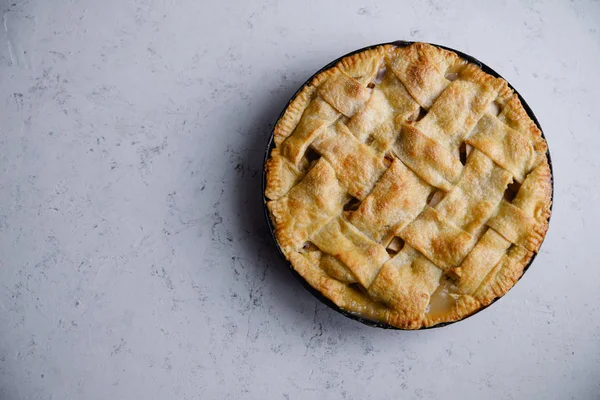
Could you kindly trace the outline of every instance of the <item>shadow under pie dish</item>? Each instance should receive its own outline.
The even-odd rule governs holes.
[[[363,49],[338,59],[314,75],[289,102],[275,126],[265,161],[264,192],[269,222],[280,251],[314,294],[343,314],[377,326],[414,330],[451,323],[472,315],[505,294],[516,283],[537,253],[547,231],[552,201],[552,174],[547,144],[528,106],[503,78],[470,56],[426,43],[395,42]]]

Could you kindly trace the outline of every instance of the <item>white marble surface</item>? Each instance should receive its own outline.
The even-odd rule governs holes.
[[[600,4],[596,2],[429,1],[323,2],[141,0],[1,1],[0,45],[0,399],[336,399],[417,398],[430,399],[600,399],[600,309],[599,182]],[[491,308],[457,325],[424,332],[393,332],[365,327],[322,306],[295,281],[274,249],[265,226],[260,197],[262,157],[270,128],[286,100],[314,70],[352,49],[395,39],[420,40],[452,46],[482,59],[509,80],[528,101],[543,125],[553,156],[556,186],[554,212],[549,233],[535,264],[513,290]]]

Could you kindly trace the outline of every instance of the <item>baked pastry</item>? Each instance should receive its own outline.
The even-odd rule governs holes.
[[[316,75],[291,101],[274,128],[274,148],[266,162],[266,199],[277,242],[294,269],[311,285],[343,310],[374,321],[409,330],[459,320],[486,306],[505,293],[515,284],[540,246],[548,228],[552,191],[552,179],[544,137],[506,81],[492,76],[452,52],[428,44],[416,43],[406,46],[382,45],[345,57],[333,67]]]

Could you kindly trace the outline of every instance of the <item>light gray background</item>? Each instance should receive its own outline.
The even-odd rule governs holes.
[[[0,399],[282,399],[471,398],[500,399],[600,399],[600,305],[599,184],[600,3],[596,2],[422,1],[335,2],[102,0],[1,1],[0,39]],[[397,332],[369,328],[335,313],[318,302],[295,281],[274,249],[264,222],[260,196],[262,157],[270,129],[285,102],[312,73],[331,60],[354,49],[394,39],[421,40],[451,46],[478,57],[507,78],[529,102],[542,124],[553,156],[556,188],[552,226],[535,264],[513,290],[491,308],[457,325],[424,332]]]

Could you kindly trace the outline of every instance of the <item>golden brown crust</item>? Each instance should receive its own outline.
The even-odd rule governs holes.
[[[305,253],[291,252],[286,255],[296,270],[311,286],[327,296],[331,300],[339,307],[373,321],[386,322],[388,319],[389,310],[385,307],[372,301],[360,292],[344,283],[330,277],[319,267],[319,262],[322,254],[319,250],[315,252]]]
[[[266,195],[279,246],[296,271],[311,285],[343,309],[365,318],[409,330],[459,320],[490,304],[514,285],[540,245],[548,228],[552,190],[552,176],[546,155],[547,143],[506,81],[490,76],[449,51],[418,42],[407,47],[381,46],[343,58],[337,65],[315,76],[290,103],[274,129],[275,147],[266,163]],[[503,197],[511,180],[521,184],[513,200]]]
[[[436,265],[441,268],[448,269],[456,267],[466,255],[472,246],[473,237],[447,219],[434,208],[426,206],[423,212],[399,234],[402,239],[413,247],[418,250]]]
[[[346,191],[336,178],[334,170],[325,159],[320,159],[299,184],[295,186],[283,197],[277,200],[271,201],[267,204],[271,213],[275,228],[275,234],[282,249],[289,249],[299,250],[313,233],[318,231],[332,218],[340,213],[347,198]]]
[[[429,45],[421,43],[412,44],[414,45],[396,49],[390,57],[392,60],[390,64],[392,71],[400,80],[414,99],[424,108],[429,109],[435,100],[451,82],[444,75],[460,63],[459,57],[454,53]]]
[[[392,237],[406,227],[424,208],[431,189],[427,184],[420,179],[397,158],[377,183],[372,192],[364,200],[356,211],[350,213],[349,221],[367,235],[378,242],[387,243]]]
[[[275,200],[286,194],[305,174],[305,171],[308,167],[308,162],[304,162],[299,168],[287,159],[279,154],[280,153],[279,148],[274,148],[265,164],[265,168],[267,175],[273,177],[266,182],[265,195],[269,198]]]
[[[300,92],[288,105],[285,112],[275,125],[274,132],[274,143],[278,146],[292,133],[298,124],[303,113],[308,105],[311,101],[316,91],[315,87],[307,84]]]
[[[498,210],[498,214],[488,221],[488,226],[495,230],[512,243],[522,246],[531,251],[536,251],[540,246],[546,231],[546,227],[542,224],[538,224],[535,218],[526,214],[523,210],[503,200]]]
[[[358,110],[362,108],[370,97],[372,89],[362,85],[359,81],[349,76],[340,70],[338,73],[334,74],[319,86],[318,91],[318,95],[322,98],[338,111],[348,117],[352,117]]]
[[[347,127],[360,141],[364,141],[377,130],[379,135],[385,135],[394,134],[393,116],[394,112],[393,108],[389,103],[383,91],[374,88],[372,95],[363,108],[354,114],[352,118],[348,121]]]
[[[448,85],[447,89],[442,92],[423,119],[416,125],[430,137],[441,144],[453,153],[457,155],[460,144],[482,116],[486,108],[497,95],[501,83],[498,79],[486,74],[474,65],[468,65],[463,68],[455,81]]]
[[[462,264],[452,272],[459,277],[457,286],[460,292],[466,294],[470,295],[474,293],[488,274],[506,253],[507,249],[510,247],[511,243],[492,229],[488,229],[465,259]]]
[[[369,289],[369,294],[389,307],[397,313],[397,318],[402,316],[402,320],[420,322],[425,319],[425,311],[430,301],[430,297],[438,286],[442,271],[415,250],[407,246],[402,251],[384,265]]]
[[[370,239],[341,216],[332,220],[310,239],[319,249],[325,253],[330,254],[343,263],[356,279],[360,283],[367,288],[370,286],[383,264],[390,258],[384,247],[380,244]]]
[[[339,281],[350,284],[357,282],[356,278],[348,268],[340,261],[331,255],[330,254],[326,254],[321,257],[320,268],[331,277]]]
[[[396,156],[416,173],[419,177],[432,186],[440,188],[444,190],[450,190],[461,173],[462,167],[460,160],[443,146],[423,133],[414,126],[408,124],[404,124],[397,141],[393,147],[392,150]]]
[[[326,130],[313,144],[314,149],[326,159],[334,169],[339,180],[348,190],[349,194],[359,199],[363,199],[369,193],[376,182],[385,170],[385,164],[383,159],[377,156],[373,150],[366,145],[355,138],[344,124],[340,122],[334,126]]]
[[[482,306],[490,304],[495,298],[503,296],[516,282],[522,274],[524,268],[531,258],[533,254],[522,247],[516,246],[512,246],[488,275],[477,290],[474,297],[477,298]]]
[[[549,164],[546,162],[540,165],[531,172],[526,178],[513,201],[514,205],[524,210],[527,215],[533,216],[541,224],[547,226],[547,221],[550,215],[550,211],[552,191],[552,177]]]
[[[338,68],[351,77],[355,79],[365,86],[367,85],[375,80],[380,69],[383,65],[385,52],[389,50],[384,46],[379,46],[375,48],[357,53],[351,56],[343,58],[338,65]]]
[[[291,161],[293,164],[298,165],[304,156],[309,146],[320,135],[340,117],[340,113],[324,100],[320,98],[314,98],[308,105],[297,125],[293,132],[281,143],[281,154]]]
[[[475,234],[494,213],[504,193],[507,186],[512,180],[510,173],[495,165],[493,161],[477,150],[473,150],[464,167],[460,178],[452,189],[436,207],[440,214],[470,234]]]
[[[527,173],[529,173],[535,160],[535,153],[533,145],[529,137],[525,136],[514,130],[505,124],[499,119],[492,115],[486,114],[479,121],[473,132],[466,142],[484,153],[493,160],[496,164],[509,171],[514,175],[517,181],[522,182]]]

